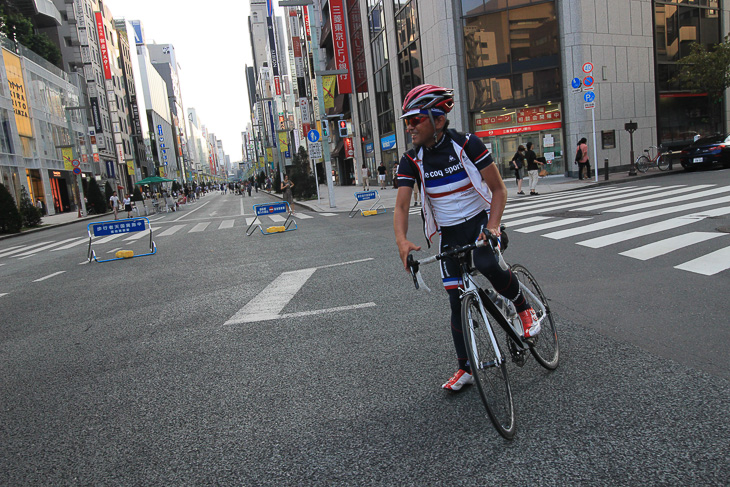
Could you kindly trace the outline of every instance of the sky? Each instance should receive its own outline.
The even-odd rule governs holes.
[[[104,0],[114,18],[142,21],[146,43],[170,44],[174,45],[180,72],[181,93],[185,110],[194,108],[205,126],[222,141],[224,149],[233,162],[241,160],[241,135],[250,119],[250,111],[245,80],[245,65],[253,66],[247,19],[250,13],[249,2],[244,0],[206,0],[199,2],[182,2],[178,0]]]

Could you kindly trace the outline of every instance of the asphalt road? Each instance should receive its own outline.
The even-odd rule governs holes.
[[[511,367],[518,428],[514,442],[503,441],[488,422],[475,389],[451,395],[438,388],[456,368],[448,326],[447,301],[434,266],[423,271],[434,292],[415,291],[394,250],[391,212],[373,217],[324,216],[304,211],[297,231],[269,236],[243,235],[254,204],[274,200],[264,194],[242,200],[238,196],[210,194],[184,212],[166,214],[154,223],[158,255],[116,262],[85,264],[85,244],[59,251],[41,251],[21,260],[13,249],[85,236],[81,223],[0,242],[0,481],[4,485],[478,485],[514,483],[520,485],[726,485],[729,469],[727,330],[725,313],[729,271],[705,277],[673,266],[727,245],[721,237],[650,260],[637,261],[619,253],[646,243],[649,237],[596,249],[576,244],[601,232],[556,240],[513,226],[507,260],[526,264],[540,280],[557,315],[561,344],[561,366],[550,374],[531,361],[523,368]],[[727,179],[727,171],[711,171],[635,183],[631,187],[714,184]],[[120,247],[143,251],[144,239],[126,243],[123,237],[99,246],[99,256]],[[722,217],[693,222],[693,230],[710,231],[726,224]],[[622,216],[594,210],[578,227]],[[551,212],[548,196],[533,198],[535,215]],[[411,215],[411,237],[420,244],[418,215]]]

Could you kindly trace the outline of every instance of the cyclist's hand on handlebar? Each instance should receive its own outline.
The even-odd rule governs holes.
[[[398,243],[399,255],[406,271],[410,272],[407,262],[408,255],[413,251],[420,251],[422,248],[407,240]]]

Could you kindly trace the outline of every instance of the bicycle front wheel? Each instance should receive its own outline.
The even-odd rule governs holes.
[[[541,330],[539,334],[533,339],[533,343],[530,347],[530,351],[538,362],[544,367],[549,370],[553,370],[557,368],[559,359],[559,346],[557,330],[547,299],[534,277],[524,266],[518,264],[511,266],[511,270],[523,286],[531,292],[541,302],[545,309],[544,316],[539,305],[529,293],[523,292],[524,296],[537,315],[538,319],[543,318]]]
[[[659,155],[657,161],[657,165],[659,170],[664,171],[668,169],[669,167],[669,157],[665,157],[664,155]]]
[[[639,157],[638,157],[635,164],[636,168],[639,172],[644,173],[649,169],[651,163],[650,163],[649,159],[645,156],[641,156]]]
[[[468,294],[462,299],[462,327],[470,365],[481,398],[490,419],[500,435],[507,439],[512,439],[515,432],[515,419],[513,402],[506,365],[508,352],[506,347],[500,347],[497,337],[497,330],[501,329],[491,316],[482,314],[478,301],[475,296]]]

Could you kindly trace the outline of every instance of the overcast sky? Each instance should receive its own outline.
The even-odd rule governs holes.
[[[244,66],[253,64],[248,30],[249,2],[245,0],[206,0],[199,2],[182,2],[178,0],[105,0],[114,17],[142,21],[146,43],[173,44],[180,67],[180,79],[183,102],[186,110],[194,107],[200,119],[223,143],[224,149],[234,162],[241,159],[241,132],[245,130],[250,118]]]

